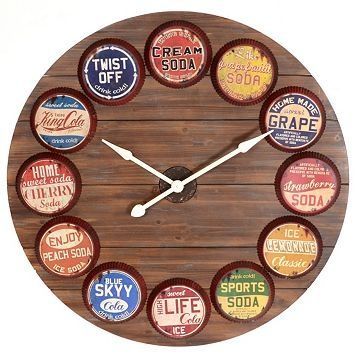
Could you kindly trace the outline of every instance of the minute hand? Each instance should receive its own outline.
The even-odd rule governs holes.
[[[173,184],[173,180],[158,171],[142,161],[134,156],[131,151],[125,149],[111,143],[104,139],[102,139],[102,142],[112,149],[124,159],[128,161],[131,161],[149,172],[161,179],[169,184]]]
[[[237,148],[231,152],[230,152],[207,166],[198,171],[181,182],[184,186],[190,182],[194,180],[218,166],[228,160],[240,153],[245,153],[267,136],[272,133],[272,130],[261,135],[251,139],[243,142],[239,144]]]

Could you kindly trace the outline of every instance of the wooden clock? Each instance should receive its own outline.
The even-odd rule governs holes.
[[[348,165],[343,136],[335,113],[320,86],[300,62],[277,43],[251,28],[230,20],[206,14],[186,12],[165,12],[145,15],[125,20],[107,27],[84,39],[61,57],[40,80],[26,102],[16,126],[9,156],[8,177],[9,202],[15,227],[26,254],[39,275],[56,296],[79,315],[101,328],[132,340],[161,345],[199,345],[223,340],[240,335],[261,325],[281,313],[302,295],[321,271],[333,250],[343,222],[348,194]]]

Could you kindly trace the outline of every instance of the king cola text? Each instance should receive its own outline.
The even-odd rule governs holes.
[[[85,125],[85,120],[81,117],[83,117],[81,112],[80,115],[76,109],[66,114],[65,113],[57,114],[59,113],[54,114],[53,112],[49,111],[43,111],[43,116],[37,125],[47,130],[52,131],[60,131],[78,128],[79,129]]]

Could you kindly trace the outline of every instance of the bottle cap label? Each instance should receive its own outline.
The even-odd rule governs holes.
[[[173,21],[162,25],[155,30],[153,32],[149,38],[146,47],[146,59],[148,67],[155,78],[163,84],[174,87],[186,87],[200,80],[208,68],[208,64],[211,58],[211,49],[206,35],[198,28],[193,24],[182,21]]]
[[[252,263],[241,262],[229,264],[220,270],[213,280],[211,291],[214,305],[220,314],[231,320],[252,320],[262,316],[268,311],[272,303],[274,292],[273,282],[269,275],[259,266]]]
[[[260,122],[263,132],[273,131],[267,139],[272,145],[281,150],[296,151],[307,148],[315,143],[321,135],[325,127],[325,112],[323,106],[317,97],[309,91],[299,87],[293,87],[280,90],[274,93],[266,102],[263,107],[263,111],[261,114]]]
[[[109,105],[121,104],[125,103],[134,97],[138,92],[142,86],[144,81],[144,64],[139,54],[136,49],[124,41],[113,39],[99,41],[88,48],[82,56],[80,61],[79,70],[80,81],[83,88],[90,97],[101,103]]]
[[[204,328],[208,321],[211,313],[210,300],[203,288],[193,281],[183,278],[173,278],[163,282],[154,288],[148,300],[147,307],[147,315],[152,325],[158,332],[167,337],[177,339],[186,338],[198,334]]]
[[[33,157],[26,161],[19,171],[17,181],[17,190],[20,197],[26,206],[38,213],[48,215],[60,214],[68,210],[74,205],[78,198],[81,190],[81,186],[79,174],[73,163],[64,157],[49,153],[44,153]]]
[[[76,91],[68,89],[55,89],[47,92],[39,98],[34,107],[31,119],[31,124],[33,132],[40,143],[48,149],[65,152],[77,150],[92,137],[96,124],[94,110],[89,101],[85,101],[84,96]]]
[[[93,313],[98,317],[104,320],[113,321],[117,322],[126,320],[132,317],[137,312],[142,300],[142,294],[140,286],[136,279],[130,273],[116,269],[109,269],[102,272],[92,279],[88,286],[87,293],[87,301]]]
[[[49,271],[57,275],[65,277],[76,277],[84,274],[94,265],[98,257],[99,249],[98,237],[92,228],[85,222],[76,218],[68,217],[60,217],[52,220],[43,227],[39,233],[36,245],[36,249],[38,257],[42,265]]]
[[[283,163],[279,170],[276,185],[276,190],[280,200],[286,208],[298,214],[315,215],[327,210],[335,201],[338,196],[340,189],[340,177],[337,169],[333,163],[327,158],[317,153],[311,153],[309,152],[302,155],[293,156]]]
[[[266,267],[275,274],[282,277],[296,278],[301,276],[312,270],[317,263],[321,255],[321,239],[317,230],[309,223],[302,219],[293,217],[282,220],[278,219],[268,225],[261,235],[259,243],[259,255]]]
[[[155,299],[152,306],[152,314],[153,318],[156,322],[157,326],[164,334],[179,338],[187,336],[192,334],[199,328],[205,317],[205,304],[203,298],[191,288],[184,286],[172,286],[162,291]]]
[[[274,87],[277,77],[277,64],[271,52],[263,45],[255,41],[242,39],[232,42],[226,45],[219,51],[214,60],[214,65],[212,68],[212,77],[214,81],[214,86],[225,99],[234,104],[254,104],[264,99]]]

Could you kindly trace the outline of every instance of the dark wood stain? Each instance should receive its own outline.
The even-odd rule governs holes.
[[[240,107],[234,106],[221,99],[212,86],[211,79],[207,76],[195,85],[182,90],[169,88],[160,84],[152,78],[147,76],[140,94],[131,101],[125,105],[114,107],[101,105],[93,102],[99,120],[146,120],[150,121],[159,120],[182,120],[186,119],[194,121],[232,119],[236,120],[245,119],[257,119],[262,103],[251,106]],[[68,76],[44,76],[39,82],[26,103],[19,120],[28,121],[31,109],[38,96],[44,92],[54,87],[69,87],[82,91],[76,75]],[[335,114],[327,98],[318,84],[312,76],[290,76],[280,75],[275,90],[292,84],[305,87],[319,96],[325,107],[328,119],[336,119]]]
[[[259,235],[264,226],[275,218],[289,214],[281,205],[276,198],[273,185],[199,185],[195,196],[187,202],[179,205],[164,200],[151,208],[150,214],[143,217],[139,220],[130,216],[130,209],[136,204],[153,197],[159,193],[158,185],[89,185],[83,187],[81,198],[76,206],[68,212],[69,215],[78,216],[92,224],[99,236],[102,247],[223,247],[256,246]],[[43,217],[32,213],[22,205],[17,196],[14,187],[9,187],[9,197],[16,230],[23,246],[27,248],[32,247],[38,230],[47,220]],[[334,206],[322,214],[308,219],[320,230],[324,245],[333,247],[339,234],[341,225],[336,225],[343,222],[348,192],[348,186],[343,186],[339,197]]]
[[[84,184],[88,185],[117,184],[158,184],[158,179],[131,162],[124,161],[120,156],[101,142],[102,138],[128,149],[139,158],[162,172],[173,166],[182,166],[194,171],[234,149],[240,141],[260,134],[257,121],[204,121],[185,121],[139,121],[99,121],[95,138],[81,151],[68,155],[81,172]],[[241,154],[196,180],[200,184],[272,184],[278,168],[290,155],[272,148],[267,142],[263,142],[246,154]],[[345,151],[343,138],[338,121],[328,121],[326,129],[319,142],[309,149],[325,154],[333,160],[340,171],[343,183],[348,183],[348,163]],[[45,150],[34,138],[29,128],[29,124],[24,122],[18,122],[9,160],[8,185],[14,185],[17,172],[20,165],[29,157],[29,153],[37,153]]]
[[[199,345],[227,339],[247,332],[270,320],[288,307],[304,293],[324,266],[333,250],[343,222],[348,194],[348,164],[343,137],[335,113],[322,89],[301,63],[282,47],[264,35],[244,25],[216,16],[187,12],[165,12],[128,19],[109,26],[86,38],[63,55],[40,80],[25,104],[16,127],[9,156],[8,177],[9,202],[17,234],[28,258],[44,282],[64,303],[81,316],[99,327],[129,339],[161,345]],[[142,53],[147,36],[159,24],[175,18],[190,21],[201,27],[210,39],[214,53],[227,42],[236,38],[248,37],[262,42],[270,48],[278,61],[279,75],[276,89],[289,85],[303,86],[317,94],[324,104],[327,114],[327,127],[321,139],[311,149],[329,156],[338,166],[344,183],[338,201],[327,212],[309,219],[320,231],[323,241],[323,255],[317,267],[304,277],[294,280],[275,279],[276,296],[273,306],[264,317],[256,322],[241,324],[229,322],[213,311],[208,325],[200,334],[185,340],[171,340],[158,334],[150,325],[143,310],[137,318],[124,324],[110,324],[96,320],[86,309],[82,302],[81,289],[83,277],[71,280],[58,278],[44,271],[37,261],[34,251],[34,243],[37,232],[48,219],[30,212],[18,200],[14,187],[17,170],[29,156],[45,150],[34,139],[29,126],[29,117],[32,106],[39,95],[50,88],[65,86],[81,90],[76,74],[78,61],[83,51],[96,40],[108,37],[122,38],[135,46]],[[195,171],[235,147],[240,141],[259,134],[258,117],[262,103],[254,106],[238,107],[228,104],[217,95],[208,76],[197,84],[184,90],[166,88],[147,75],[143,89],[133,101],[124,106],[112,107],[94,104],[99,119],[96,135],[90,144],[78,153],[68,155],[80,171],[84,185],[80,201],[68,214],[80,217],[92,224],[99,236],[102,248],[99,263],[110,261],[123,261],[136,267],[143,275],[150,290],[164,279],[181,276],[195,280],[208,291],[212,277],[224,265],[232,261],[245,259],[259,263],[256,251],[256,245],[260,232],[269,221],[289,213],[276,200],[273,183],[277,168],[289,155],[273,148],[264,142],[245,155],[240,155],[199,179],[196,193],[188,202],[178,205],[163,200],[141,219],[131,218],[129,212],[134,204],[151,198],[159,193],[158,180],[132,163],[124,161],[115,153],[100,142],[104,138],[129,149],[137,156],[162,172],[176,164]]]

